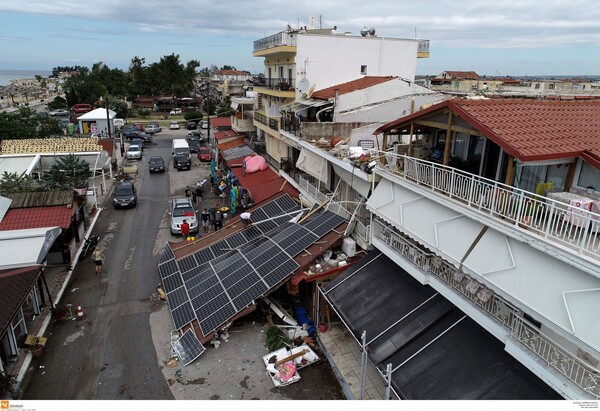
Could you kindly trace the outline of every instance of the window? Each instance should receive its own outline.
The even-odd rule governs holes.
[[[361,75],[367,75],[367,65],[361,65]]]
[[[554,83],[550,83],[549,85],[549,89],[551,90],[555,89],[555,85]]]
[[[590,187],[594,187],[596,191],[600,189],[599,185],[600,179],[600,170],[593,167],[587,163],[583,162],[580,171],[577,186],[584,188]]]
[[[538,83],[535,84],[535,89],[538,90],[540,89],[540,84]]]

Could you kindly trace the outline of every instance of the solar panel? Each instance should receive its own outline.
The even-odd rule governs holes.
[[[205,336],[214,331],[220,326],[225,323],[237,314],[236,308],[229,303],[222,307],[217,311],[216,311],[210,316],[200,321],[200,325],[202,332]]]
[[[221,281],[221,282],[225,288],[228,288],[247,277],[248,275],[253,274],[258,280],[258,276],[254,273],[254,269],[249,264],[245,263],[235,271],[230,271],[217,274]]]
[[[300,237],[297,237],[294,242],[293,242],[286,247],[285,250],[291,257],[294,257],[302,251],[304,250],[314,243],[318,238],[316,235],[310,232],[306,232],[305,234]]]
[[[158,267],[159,271],[159,274],[161,278],[162,279],[175,273],[179,271],[178,267],[174,259],[161,264],[160,263]]]
[[[250,272],[246,275],[242,277],[233,278],[234,276],[228,277],[234,279],[225,286],[230,297],[233,299],[247,290],[251,287],[258,282],[262,282],[261,278],[250,267]]]
[[[266,213],[268,217],[274,217],[283,213],[283,209],[274,201],[270,201],[272,202],[267,203],[260,208]]]
[[[194,253],[183,258],[178,260],[178,264],[181,272],[185,272],[199,265],[195,258]]]
[[[166,244],[162,251],[159,263],[163,263],[167,261],[175,258],[175,254],[171,248],[168,244]]]
[[[200,295],[209,288],[219,283],[219,280],[216,275],[211,275],[213,276],[209,277],[204,281],[198,285],[190,288],[187,288],[189,297],[193,300]],[[195,306],[194,309],[198,307]]]
[[[243,231],[240,231],[236,233],[225,238],[224,240],[228,245],[231,248],[237,248],[248,242],[248,240],[244,234],[243,235]]]
[[[192,329],[188,329],[177,341],[171,342],[172,346],[183,365],[186,366],[192,362],[197,358],[205,351],[205,347],[201,344],[196,335]]]
[[[215,274],[211,267],[209,267],[200,274],[186,282],[185,285],[188,290],[192,290],[196,288],[205,289],[212,286],[217,283],[218,283],[218,279]]]
[[[175,328],[180,329],[192,321],[196,318],[190,302],[187,302],[182,305],[172,310],[171,311]]]
[[[230,300],[226,293],[222,292],[216,295],[210,300],[195,309],[196,314],[198,318],[203,319],[209,317],[216,311],[217,311],[228,304],[230,304]]]
[[[189,300],[185,287],[182,286],[167,294],[167,298],[170,308],[174,309],[182,305]]]
[[[178,272],[176,273],[171,275],[163,279],[163,285],[164,291],[168,293],[174,290],[183,285],[183,281],[180,274]]]
[[[294,260],[289,259],[282,264],[275,267],[269,267],[270,269],[267,274],[263,275],[264,281],[268,284],[269,288],[272,288],[294,272],[299,266]]]
[[[195,257],[198,264],[202,264],[211,260],[215,257],[215,256],[210,248],[204,248],[195,253],[194,254]]]
[[[258,229],[260,229],[262,233],[266,233],[265,234],[278,227],[278,223],[272,220],[266,220],[262,221],[257,224],[253,224],[254,227],[258,227]]]
[[[213,273],[212,267],[209,263],[205,263],[198,266],[189,271],[185,272],[181,274],[183,280],[186,284],[191,281],[195,281],[196,283],[205,279]],[[194,285],[187,285],[190,287]]]
[[[245,264],[245,261],[241,253],[237,252],[230,254],[229,253],[226,257],[213,260],[211,263],[214,271],[218,274],[224,271],[233,271]]]
[[[326,210],[322,212],[311,217],[303,226],[309,230],[315,233],[319,238],[321,237],[345,221],[344,218],[332,212]]]
[[[252,210],[252,218],[253,222],[258,222],[269,218],[265,211],[264,212],[261,208],[257,208],[257,209]]]
[[[288,212],[294,209],[298,209],[299,211],[300,207],[299,204],[295,201],[288,195],[287,194],[282,196],[275,200],[278,204],[283,210],[288,210]]]
[[[256,299],[262,296],[268,289],[262,281],[256,283],[252,286],[233,299],[233,304],[239,312],[252,303]]]
[[[218,242],[213,244],[208,247],[208,248],[213,254],[215,259],[225,254],[230,251],[230,246],[223,242],[224,241],[220,241]]]
[[[257,272],[262,276],[266,275],[267,273],[271,271],[276,267],[284,263],[290,259],[289,255],[285,252],[278,248],[277,247],[277,252],[267,255],[252,261],[252,265]]]

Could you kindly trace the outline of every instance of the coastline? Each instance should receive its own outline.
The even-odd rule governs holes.
[[[13,80],[28,78],[35,78],[36,75],[39,75],[43,77],[47,77],[52,74],[52,70],[37,70],[15,69],[0,69],[0,86],[6,86]]]

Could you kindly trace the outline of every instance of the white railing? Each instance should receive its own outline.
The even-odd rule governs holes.
[[[503,220],[521,228],[528,229],[552,242],[558,243],[594,259],[600,260],[600,237],[596,234],[600,233],[600,214],[582,209],[542,196],[450,167],[412,157],[386,152],[387,165],[379,167],[379,171],[389,171],[405,179],[413,181],[436,192],[458,201],[463,205]]]
[[[314,198],[316,199],[318,203],[322,203],[326,201],[329,197],[325,194],[320,191],[319,188],[312,183],[312,180],[315,180],[315,178],[307,174],[301,174],[298,179],[299,179],[298,184],[303,189],[308,193]]]
[[[403,236],[392,227],[376,219],[373,223],[373,235],[383,241],[406,259],[425,272],[431,272],[509,329],[512,337],[540,358],[550,367],[559,372],[577,386],[590,394],[594,399],[600,399],[600,375],[597,370],[583,364],[559,344],[543,334],[534,326],[525,320],[522,312],[480,283],[466,274],[457,269],[451,264]]]
[[[270,36],[254,41],[253,51],[258,51],[277,46],[296,46],[296,37],[286,32],[280,32]]]

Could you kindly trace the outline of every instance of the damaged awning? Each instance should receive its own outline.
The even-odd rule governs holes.
[[[309,174],[318,179],[322,182],[327,183],[329,179],[329,164],[327,160],[323,157],[317,154],[312,152],[308,149],[304,147],[302,148],[297,161],[296,166],[304,171]]]
[[[41,228],[18,230],[0,231],[0,248],[2,251],[0,254],[0,269],[7,269],[31,266],[41,264],[46,258],[48,252],[57,238],[61,233],[61,228],[57,227],[48,227],[46,228]]]
[[[331,282],[321,287],[320,291],[344,322],[357,341],[366,332],[367,349],[370,361],[384,373],[387,364],[392,364],[392,388],[401,399],[544,399],[559,398],[558,394],[504,351],[504,345],[429,286],[421,284],[379,251],[375,249]]]

